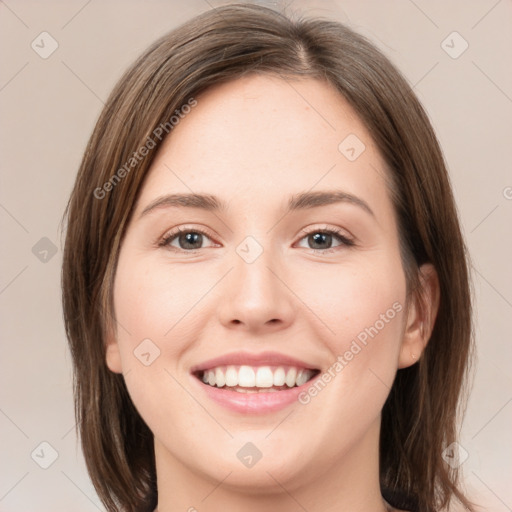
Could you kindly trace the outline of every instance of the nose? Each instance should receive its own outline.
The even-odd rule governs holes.
[[[286,274],[282,266],[271,254],[271,250],[265,250],[254,261],[249,262],[237,254],[234,255],[233,262],[234,267],[225,278],[218,310],[218,314],[221,322],[226,328],[246,331],[252,334],[277,331],[288,327],[292,322],[297,309],[291,289],[291,283],[287,283]]]

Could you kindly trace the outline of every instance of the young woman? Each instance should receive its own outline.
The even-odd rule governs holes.
[[[457,470],[443,460],[443,452],[455,442],[472,348],[471,307],[466,254],[442,153],[424,110],[400,73],[370,42],[337,22],[317,19],[294,20],[261,6],[235,5],[214,9],[193,19],[158,40],[125,73],[110,96],[89,141],[66,212],[67,230],[62,277],[65,321],[74,363],[77,423],[87,466],[94,486],[108,511],[342,511],[359,512],[454,510],[456,504],[475,511],[459,486]]]

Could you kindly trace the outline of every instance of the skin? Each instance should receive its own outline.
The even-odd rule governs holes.
[[[114,285],[114,306],[118,332],[108,336],[106,358],[109,370],[124,374],[129,393],[139,412],[154,434],[160,512],[183,510],[207,512],[281,510],[376,512],[387,510],[380,493],[378,473],[378,448],[381,412],[397,370],[417,362],[430,334],[438,303],[438,282],[432,266],[424,265],[426,309],[419,309],[413,300],[406,309],[406,283],[400,255],[396,219],[384,177],[386,168],[364,125],[341,95],[330,85],[313,79],[287,81],[273,77],[253,75],[209,89],[197,98],[198,104],[175,128],[160,149],[142,189],[122,245]],[[397,302],[403,307],[309,404],[295,403],[277,412],[249,416],[227,410],[200,393],[188,369],[204,360],[241,350],[257,353],[271,349],[303,360],[322,370],[327,370],[365,328],[371,326]],[[345,202],[284,214],[289,195],[319,190],[342,190],[366,201],[374,216],[359,206]],[[153,201],[165,194],[193,192],[215,195],[229,203],[226,212],[213,212],[187,207],[158,208],[141,217],[141,212]],[[208,230],[197,250],[175,237],[168,247],[157,243],[177,227]],[[348,134],[355,134],[367,147],[355,161],[349,161],[337,148]],[[250,265],[236,253],[237,246],[250,235],[264,248],[262,254]],[[161,353],[148,367],[134,357],[134,349],[148,337]],[[326,228],[337,228],[356,245],[346,246],[335,237],[315,243],[302,229],[315,233]],[[249,470],[235,455],[249,441],[263,453],[261,460]]]

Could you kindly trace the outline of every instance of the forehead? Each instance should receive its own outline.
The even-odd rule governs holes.
[[[253,75],[210,88],[196,98],[198,104],[179,121],[162,145],[153,163],[141,194],[140,204],[164,193],[179,192],[199,192],[215,194],[228,202],[240,200],[241,205],[268,206],[274,199],[280,203],[291,194],[308,190],[322,190],[341,187],[349,193],[370,196],[384,187],[382,160],[366,128],[345,99],[332,85],[315,79],[288,80],[266,75]]]

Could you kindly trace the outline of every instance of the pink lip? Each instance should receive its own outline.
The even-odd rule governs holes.
[[[232,411],[244,414],[258,414],[269,413],[280,410],[298,401],[299,394],[307,389],[321,374],[320,373],[301,386],[297,386],[286,390],[274,392],[248,393],[241,393],[227,389],[214,387],[204,383],[192,374],[191,379],[201,388],[208,398],[220,405]]]
[[[276,352],[267,351],[256,354],[248,352],[239,352],[228,354],[214,358],[199,364],[191,368],[191,374],[219,366],[236,365],[263,366],[261,365],[276,366],[294,366],[298,368],[311,369],[316,369],[316,368],[304,362],[293,357],[281,354]]]

